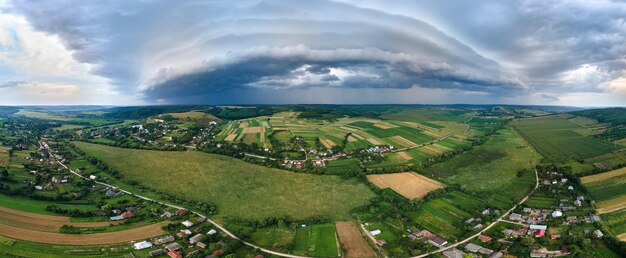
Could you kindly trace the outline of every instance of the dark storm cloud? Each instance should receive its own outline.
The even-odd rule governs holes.
[[[131,88],[150,100],[221,91],[234,88],[245,89],[264,88],[268,89],[314,87],[406,88],[413,86],[489,90],[504,94],[507,90],[523,88],[523,83],[496,63],[481,56],[465,45],[418,19],[394,15],[371,9],[358,8],[348,4],[320,1],[241,1],[227,4],[217,1],[182,2],[172,1],[137,2],[40,2],[16,1],[16,10],[28,17],[38,29],[59,35],[80,61],[96,64],[96,73],[112,79],[119,85],[140,85]]]
[[[10,12],[25,16],[36,29],[59,36],[78,61],[94,64],[93,72],[109,79],[121,90],[135,94],[149,102],[160,101],[181,103],[192,98],[195,103],[230,98],[253,103],[271,101],[273,97],[287,102],[291,97],[286,92],[311,88],[341,89],[410,89],[415,87],[448,91],[460,96],[449,101],[464,101],[459,91],[485,97],[490,103],[496,98],[514,99],[518,96],[537,96],[545,100],[556,101],[561,93],[605,91],[607,82],[623,76],[626,68],[626,23],[626,8],[623,2],[601,1],[432,1],[390,1],[347,0],[343,3],[327,1],[272,1],[245,0],[241,1],[14,1]]]

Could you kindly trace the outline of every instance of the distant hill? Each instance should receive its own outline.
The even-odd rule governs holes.
[[[606,130],[602,133],[597,135],[597,137],[612,141],[621,139],[626,138],[626,108],[606,108],[602,109],[593,109],[571,112],[570,113],[574,115],[581,116],[589,118],[594,119],[603,124],[607,124]]]

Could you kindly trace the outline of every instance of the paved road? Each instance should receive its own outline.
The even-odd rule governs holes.
[[[253,248],[258,249],[266,253],[282,257],[295,258],[307,258],[305,257],[282,253],[266,249],[251,243],[242,240],[232,233],[214,221],[210,219],[206,216],[196,211],[179,206],[168,203],[162,202],[154,199],[139,195],[110,184],[91,179],[80,174],[71,169],[60,161],[52,152],[49,146],[45,145],[49,151],[51,156],[55,159],[57,163],[69,171],[73,174],[83,179],[92,181],[98,184],[105,186],[114,188],[118,190],[127,194],[132,195],[145,200],[154,202],[170,207],[177,209],[185,209],[201,217],[206,218],[206,222],[207,221],[212,224],[231,238],[239,240],[244,244]]]
[[[421,255],[413,257],[414,258],[426,257],[427,256],[435,253],[439,253],[466,243],[479,235],[480,235],[494,226],[499,222],[504,221],[503,217],[504,218],[516,208],[520,205],[524,203],[534,192],[539,186],[538,171],[535,169],[536,184],[532,191],[527,195],[519,202],[492,223],[477,233],[461,241],[456,243]]]

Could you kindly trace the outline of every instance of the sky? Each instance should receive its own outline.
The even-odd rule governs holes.
[[[513,104],[591,106],[626,106],[626,2],[602,0],[533,1],[397,0],[392,1],[362,0],[315,1],[301,0],[176,1],[142,0],[130,1],[0,0],[0,105],[56,105],[87,104],[125,105],[170,104],[452,104]]]

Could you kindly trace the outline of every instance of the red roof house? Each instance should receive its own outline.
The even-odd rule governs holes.
[[[178,252],[171,251],[167,253],[171,258],[181,258],[183,257],[182,254],[181,254]]]

